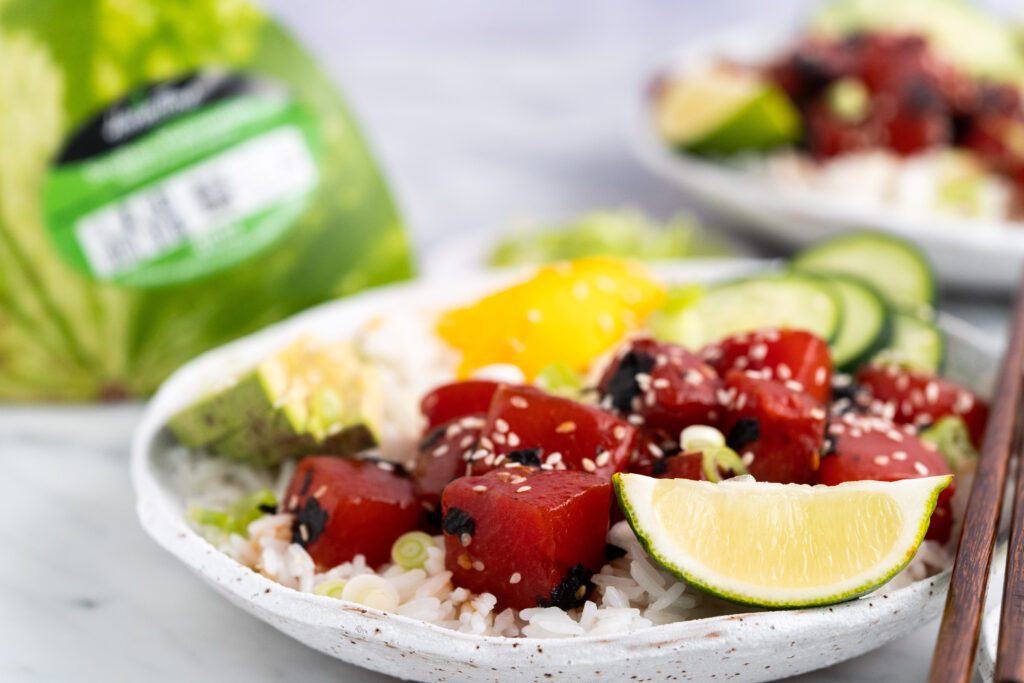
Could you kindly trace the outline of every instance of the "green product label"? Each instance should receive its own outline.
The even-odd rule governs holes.
[[[43,207],[46,224],[61,255],[75,268],[98,280],[140,287],[160,286],[196,279],[246,260],[276,242],[303,212],[320,180],[318,138],[312,118],[282,90],[236,75],[204,74],[141,88],[95,117],[68,142],[44,182]]]

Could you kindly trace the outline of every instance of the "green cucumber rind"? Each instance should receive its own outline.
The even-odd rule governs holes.
[[[835,287],[843,306],[843,322],[832,344],[833,362],[837,370],[844,372],[852,372],[871,359],[890,344],[893,334],[893,324],[894,312],[884,295],[872,284],[861,278],[846,274],[820,274],[834,283],[858,288],[876,303],[878,308],[883,314],[878,330],[872,340],[855,351],[839,355],[843,352],[835,346],[841,338],[844,326],[858,323],[855,311],[851,311],[842,294],[842,286]]]
[[[948,349],[945,335],[939,326],[932,320],[927,319],[921,316],[899,311],[894,311],[893,318],[893,327],[892,338],[889,345],[879,351],[872,359],[877,362],[885,363],[884,354],[888,351],[899,351],[899,322],[902,320],[929,330],[936,337],[937,356],[926,364],[921,365],[917,364],[913,365],[913,369],[929,372],[933,374],[941,374],[945,367]],[[916,357],[915,353],[911,350],[910,357]]]
[[[934,307],[937,290],[935,273],[931,263],[917,247],[907,241],[888,233],[877,231],[857,231],[816,243],[797,254],[792,261],[792,267],[797,270],[802,270],[853,275],[869,281],[895,308],[903,310],[913,309],[918,313],[922,307],[929,308]],[[847,270],[838,265],[843,261],[842,253],[850,251],[850,246],[855,244],[860,245],[866,242],[885,245],[887,249],[895,248],[902,252],[922,276],[922,295],[913,301],[902,300],[888,289],[885,282],[878,278],[865,277],[865,272]],[[834,254],[839,254],[840,258],[836,261],[829,258]]]

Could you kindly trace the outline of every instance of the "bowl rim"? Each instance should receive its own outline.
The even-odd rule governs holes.
[[[911,606],[922,612],[936,607],[949,582],[949,569],[882,596],[868,596],[831,606],[785,610],[750,610],[728,615],[663,624],[614,635],[590,635],[555,638],[487,636],[455,631],[432,623],[300,591],[279,584],[228,557],[190,528],[159,480],[151,459],[168,439],[163,423],[184,402],[175,395],[193,375],[200,375],[246,347],[252,347],[245,355],[256,358],[269,349],[322,320],[365,309],[378,310],[418,292],[423,299],[436,295],[441,279],[410,281],[369,290],[345,299],[324,304],[199,356],[175,371],[147,404],[132,440],[131,477],[136,496],[136,514],[148,535],[195,572],[233,598],[282,620],[352,632],[374,631],[384,640],[400,638],[399,629],[411,630],[419,636],[415,646],[427,655],[470,662],[480,657],[482,648],[503,656],[517,656],[536,649],[548,657],[598,664],[627,657],[641,658],[652,651],[697,651],[737,642],[751,629],[782,634],[788,641],[803,634],[809,636],[839,624],[879,623]],[[997,353],[989,337],[972,325],[948,315],[940,315],[940,325],[988,357]],[[468,273],[458,275],[460,295],[497,285],[524,270]],[[726,267],[769,268],[779,262],[724,259],[701,271],[704,276],[718,268],[728,278],[736,272]],[[695,280],[693,264],[682,262],[652,269],[670,281]],[[930,617],[917,615],[920,624]]]

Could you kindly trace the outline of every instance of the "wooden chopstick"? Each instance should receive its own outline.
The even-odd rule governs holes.
[[[1013,507],[1002,604],[994,679],[995,683],[1024,683],[1024,460],[1021,456],[1020,442],[1016,448],[1018,456],[1016,484],[1013,497]]]
[[[966,510],[960,539],[929,677],[930,683],[969,683],[972,678],[991,560],[997,533],[1011,454],[1014,445],[1024,372],[1024,278],[1017,289],[1010,331],[1009,343],[1004,354],[996,393]]]

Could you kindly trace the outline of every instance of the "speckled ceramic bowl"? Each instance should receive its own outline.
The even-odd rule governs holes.
[[[506,276],[482,274],[389,287],[321,307],[197,358],[170,377],[148,406],[134,439],[132,463],[139,518],[149,535],[235,604],[306,645],[351,663],[407,679],[426,680],[661,680],[706,681],[712,679],[754,681],[774,679],[823,667],[872,650],[920,626],[940,614],[949,573],[882,595],[817,609],[747,613],[653,627],[620,636],[549,639],[486,637],[458,633],[419,621],[299,592],[279,585],[224,556],[189,528],[183,515],[184,503],[169,487],[171,463],[166,454],[174,442],[164,426],[170,415],[197,397],[212,378],[223,377],[252,364],[296,335],[311,332],[325,338],[342,338],[374,314],[397,308],[425,308],[464,300],[500,283]],[[961,322],[942,321],[949,336],[949,375],[987,394],[996,358],[983,337]],[[665,278],[676,281],[713,280],[750,271],[751,263],[723,262],[711,265],[683,265],[665,270]]]

